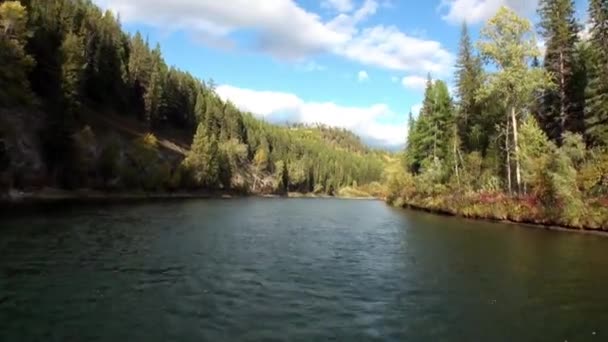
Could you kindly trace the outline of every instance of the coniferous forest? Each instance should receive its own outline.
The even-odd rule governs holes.
[[[574,0],[540,0],[538,10],[540,23],[536,26],[504,7],[482,27],[477,43],[472,41],[466,23],[462,27],[455,74],[455,96],[451,97],[445,82],[428,78],[421,114],[416,118],[410,117],[410,130],[401,168],[393,173],[389,182],[388,200],[394,204],[471,217],[560,225],[578,228],[607,228],[608,222],[608,0],[589,0],[588,25],[575,20]],[[537,33],[545,43],[546,50],[543,54],[538,46]]]
[[[215,92],[213,81],[204,81],[165,63],[160,46],[151,46],[140,33],[128,35],[121,28],[120,20],[110,12],[103,12],[89,0],[24,0],[0,2],[0,189],[33,189],[45,186],[67,189],[93,189],[123,191],[169,191],[198,189],[281,194],[288,191],[323,194],[334,194],[341,190],[370,184],[381,180],[385,153],[369,149],[349,131],[322,126],[275,126],[257,119],[252,114],[239,111],[233,104],[221,100]]]
[[[160,46],[151,46],[142,34],[125,34],[118,18],[86,0],[23,0],[0,2],[0,189],[35,189],[48,186],[65,189],[96,189],[106,191],[145,191],[214,190],[278,194],[289,192],[328,194],[372,194],[394,204],[465,216],[596,229],[608,227],[608,0],[589,0],[588,24],[576,20],[573,0],[540,0],[538,11],[540,22],[536,25],[505,7],[483,25],[476,42],[472,40],[467,24],[463,22],[452,93],[448,82],[428,77],[422,109],[416,117],[410,114],[406,148],[398,155],[367,148],[357,136],[345,130],[318,125],[277,126],[261,120],[218,97],[213,81],[203,81],[166,63]],[[544,41],[545,51],[540,50],[538,40]]]

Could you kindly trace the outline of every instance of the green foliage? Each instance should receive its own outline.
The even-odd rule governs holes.
[[[541,67],[539,61],[539,53],[530,22],[504,7],[483,28],[478,45],[483,61],[493,66],[483,71],[473,50],[467,30],[464,25],[456,68],[457,102],[456,115],[447,115],[449,106],[438,105],[446,94],[429,78],[420,115],[415,119],[410,116],[408,142],[402,163],[397,162],[398,170],[391,170],[386,177],[387,201],[399,206],[409,206],[469,217],[486,218],[590,228],[608,227],[608,211],[604,208],[608,194],[608,155],[604,147],[608,130],[608,116],[603,114],[608,105],[603,103],[608,96],[605,86],[608,37],[608,7],[603,0],[590,1],[590,11],[593,22],[590,42],[578,42],[578,25],[574,18],[572,0],[544,0],[540,2],[541,32],[547,41],[547,54]],[[511,191],[512,177],[517,181],[517,193],[504,194],[505,186]],[[582,109],[587,106],[585,136],[580,134],[583,130]],[[583,104],[583,91],[587,87],[587,101]],[[540,104],[537,98],[543,94]]]
[[[541,173],[545,171],[547,166],[547,156],[555,147],[549,141],[545,133],[542,131],[534,117],[530,116],[522,123],[520,130],[520,137],[519,144],[521,155],[522,177],[525,185],[531,187],[531,191],[538,184]]]
[[[542,98],[540,110],[537,114],[540,119],[541,125],[552,140],[559,140],[566,131],[582,132],[584,124],[582,111],[584,106],[578,94],[576,74],[576,44],[578,40],[579,27],[575,18],[575,8],[573,0],[542,0],[539,5],[540,24],[541,34],[545,40],[546,50],[544,61],[544,67],[549,73],[555,87],[545,91]]]
[[[256,152],[254,157],[253,162],[255,166],[259,171],[264,172],[268,170],[269,166],[269,155],[268,148],[265,144],[260,146]]]
[[[284,161],[280,160],[275,163],[275,175],[276,183],[275,187],[276,191],[282,194],[286,194],[288,192],[290,179],[289,172],[287,164]]]
[[[608,6],[605,0],[589,0],[589,13],[591,25],[590,32],[591,33],[589,50],[591,63],[590,62],[585,113],[586,134],[595,145],[608,146]]]
[[[184,161],[184,166],[190,169],[196,182],[200,186],[211,188],[217,187],[220,175],[220,164],[219,151],[217,139],[214,135],[209,136],[206,129],[203,124],[199,124],[198,128],[193,141],[191,150]]]
[[[488,21],[481,32],[481,39],[478,44],[479,49],[484,59],[492,63],[497,67],[497,71],[488,75],[486,83],[479,91],[479,98],[486,98],[495,94],[494,99],[502,99],[503,104],[508,107],[515,107],[518,111],[531,102],[532,97],[537,89],[541,89],[552,83],[546,70],[538,68],[530,68],[529,65],[534,57],[538,57],[540,53],[529,21],[519,17],[510,9],[502,7],[495,16]]]
[[[482,104],[477,97],[477,91],[481,86],[483,79],[483,73],[482,64],[480,58],[474,54],[474,51],[466,23],[463,23],[459,48],[458,58],[456,64],[456,73],[455,77],[456,81],[457,93],[459,100],[459,105],[457,113],[458,119],[458,129],[460,140],[464,142],[464,146],[468,151],[475,150],[480,151],[484,149],[487,139],[483,136],[481,131],[484,124],[484,116],[482,112]]]
[[[424,103],[418,119],[412,122],[408,138],[408,143],[407,158],[410,170],[415,173],[418,172],[424,159],[430,156],[442,159],[446,158],[452,146],[451,145],[449,139],[453,137],[454,114],[454,110],[452,102],[446,83],[442,81],[437,81],[433,82],[429,80],[425,93]]]
[[[83,76],[85,57],[84,43],[83,39],[76,34],[72,33],[68,33],[64,39],[61,48],[61,52],[63,60],[62,69],[62,86],[66,103],[66,108],[74,113],[80,109],[83,81]]]
[[[17,105],[30,102],[32,98],[27,74],[34,65],[34,60],[25,50],[28,33],[26,25],[27,21],[27,13],[26,8],[17,1],[8,1],[0,4],[0,85],[0,106],[5,105]]]

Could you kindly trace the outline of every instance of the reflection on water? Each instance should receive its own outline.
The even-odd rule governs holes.
[[[130,340],[153,341],[249,341],[272,340],[307,341],[319,340],[496,341],[602,341],[607,339],[608,295],[603,286],[608,283],[608,239],[522,228],[517,226],[470,221],[392,209],[377,201],[348,201],[321,199],[243,199],[226,201],[207,200],[129,205],[74,207],[69,209],[24,213],[0,220],[0,341],[81,340],[104,341]]]

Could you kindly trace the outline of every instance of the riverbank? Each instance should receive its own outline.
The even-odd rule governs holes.
[[[503,195],[485,195],[477,194],[467,196],[457,195],[417,198],[406,200],[400,199],[390,204],[400,207],[442,215],[459,217],[467,219],[519,224],[538,228],[561,231],[577,232],[608,236],[608,207],[604,201],[596,200],[586,200],[584,215],[566,218],[560,208],[545,208],[537,201],[531,198],[520,198]]]
[[[324,194],[304,193],[291,192],[285,195],[275,194],[249,193],[234,191],[212,191],[208,190],[180,192],[110,192],[86,189],[76,190],[66,190],[54,188],[45,188],[34,191],[28,191],[10,190],[7,194],[0,196],[0,205],[7,207],[19,206],[31,204],[38,204],[68,202],[97,203],[109,203],[154,200],[189,199],[224,199],[250,197],[275,198],[334,198],[358,200],[375,200],[379,199],[371,196],[332,196]]]

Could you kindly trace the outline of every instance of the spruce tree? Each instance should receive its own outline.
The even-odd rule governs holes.
[[[577,103],[574,74],[575,64],[575,48],[578,38],[579,26],[575,20],[574,0],[541,0],[538,12],[541,19],[539,24],[540,32],[545,40],[546,50],[544,61],[544,67],[550,73],[554,87],[545,91],[543,95],[542,108],[538,114],[542,127],[553,140],[559,141],[566,131],[580,132],[583,128],[582,104]]]
[[[185,166],[191,170],[195,180],[200,185],[209,188],[217,187],[220,175],[220,160],[219,149],[216,137],[209,134],[203,124],[199,124],[197,131],[193,139],[191,149],[184,161]]]
[[[456,64],[456,71],[455,78],[459,103],[458,114],[458,133],[467,150],[478,150],[482,147],[476,145],[475,139],[471,139],[471,133],[473,126],[482,124],[482,116],[481,107],[476,97],[477,92],[481,86],[482,78],[482,67],[480,59],[474,55],[474,50],[471,41],[466,23],[463,23],[460,41],[458,58]]]
[[[63,59],[62,68],[62,86],[67,110],[74,114],[79,110],[81,102],[82,92],[82,80],[83,66],[85,62],[84,47],[83,39],[74,33],[68,33],[64,39],[61,49]]]
[[[586,133],[588,137],[593,143],[604,146],[608,145],[608,0],[590,0],[589,5],[589,12],[591,23],[591,36],[590,40],[591,58],[591,66],[589,72],[589,80],[585,110]]]

